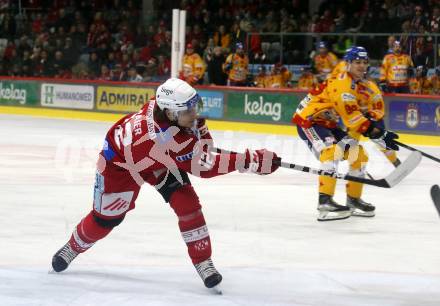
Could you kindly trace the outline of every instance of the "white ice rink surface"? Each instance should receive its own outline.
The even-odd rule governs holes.
[[[85,122],[0,115],[0,306],[13,305],[168,305],[386,305],[440,305],[440,221],[429,196],[430,185],[440,182],[440,165],[426,159],[401,184],[389,190],[365,186],[364,199],[376,205],[376,218],[352,218],[345,220],[321,223],[316,221],[317,178],[309,174],[283,169],[268,177],[235,173],[207,180],[191,178],[200,197],[213,244],[213,260],[224,278],[222,284],[223,296],[215,296],[205,289],[191,264],[180,236],[175,215],[152,187],[144,186],[137,201],[137,208],[129,213],[124,222],[107,237],[79,256],[65,272],[58,274],[48,273],[52,256],[68,239],[74,226],[91,210],[95,160],[110,123]],[[317,166],[304,144],[293,137],[231,132],[212,132],[217,146],[242,151],[245,147],[273,149],[287,161]],[[393,169],[370,143],[366,143],[370,156],[369,172],[379,178]],[[345,192],[343,182],[338,184],[336,199],[344,204]],[[422,147],[426,152],[440,157],[440,148]],[[401,150],[398,155],[403,159],[409,153]]]

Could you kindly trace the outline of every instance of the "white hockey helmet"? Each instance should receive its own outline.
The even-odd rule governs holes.
[[[156,91],[156,102],[161,110],[168,109],[173,112],[177,113],[177,112],[191,109],[195,107],[200,106],[201,100],[195,89],[186,82],[180,79],[176,78],[170,78],[165,82],[158,87]]]

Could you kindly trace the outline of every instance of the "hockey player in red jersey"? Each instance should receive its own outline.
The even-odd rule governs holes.
[[[263,149],[254,151],[247,148],[244,154],[233,153],[223,154],[214,154],[211,149],[213,141],[203,119],[197,118],[197,110],[201,103],[201,98],[189,84],[179,79],[171,78],[157,88],[155,99],[150,100],[139,112],[127,115],[114,124],[107,133],[103,148],[99,155],[94,190],[94,201],[92,211],[84,217],[74,230],[68,242],[53,256],[52,263],[53,269],[57,272],[64,271],[78,254],[85,252],[95,243],[106,236],[123,221],[127,212],[135,208],[135,202],[142,184],[146,182],[155,187],[178,217],[178,225],[192,262],[207,288],[212,288],[221,282],[222,277],[213,264],[211,258],[211,242],[198,197],[191,183],[187,173],[204,178],[208,178],[228,173],[236,170],[260,174],[270,174],[278,168],[271,162],[278,157],[274,153]]]

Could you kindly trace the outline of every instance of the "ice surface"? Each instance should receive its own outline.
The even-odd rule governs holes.
[[[224,277],[222,296],[212,295],[202,284],[188,258],[176,224],[176,217],[153,188],[144,186],[137,201],[137,208],[128,215],[125,221],[106,238],[78,257],[67,271],[59,274],[49,273],[51,257],[67,240],[73,228],[91,208],[95,161],[109,123],[74,121],[0,115],[0,209],[0,305],[262,305],[440,305],[440,222],[429,195],[430,186],[440,183],[440,165],[424,158],[417,169],[392,190],[365,186],[364,199],[376,205],[377,216],[369,219],[352,217],[346,220],[320,223],[316,221],[317,177],[284,168],[269,177],[235,173],[207,180],[191,178],[201,200],[213,243],[213,260]],[[218,131],[212,133],[218,147],[237,150],[266,147],[274,150],[287,161],[314,166],[319,166],[303,143],[294,137]],[[371,143],[365,143],[371,159],[368,170],[374,176],[381,177],[393,168]],[[342,181],[338,186],[336,200],[344,202],[344,185]],[[439,147],[422,147],[427,153],[440,156]],[[402,150],[398,155],[403,158],[409,154]],[[341,165],[341,173],[347,168]]]

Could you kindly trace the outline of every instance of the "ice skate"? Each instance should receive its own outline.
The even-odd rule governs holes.
[[[194,265],[205,286],[208,288],[212,289],[213,292],[219,294],[223,294],[218,286],[222,280],[222,276],[221,275],[216,269],[213,264],[211,259],[209,257],[208,259],[200,263]]]
[[[320,221],[328,221],[345,219],[351,216],[351,211],[349,207],[343,206],[338,204],[333,200],[332,196],[320,192],[319,197],[319,201],[318,208],[319,214],[317,220]]]
[[[375,215],[375,208],[376,207],[371,204],[366,202],[359,198],[355,198],[348,196],[347,197],[347,201],[346,205],[351,209],[351,213],[353,216],[370,217],[374,217]]]
[[[60,272],[65,270],[73,260],[77,257],[78,253],[72,249],[69,242],[67,242],[61,249],[56,252],[52,259],[52,266],[54,271],[56,272]]]

